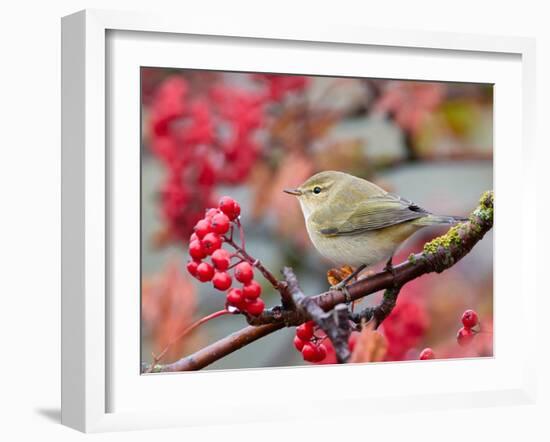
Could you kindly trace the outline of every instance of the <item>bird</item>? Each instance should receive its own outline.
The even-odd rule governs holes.
[[[355,267],[354,271],[331,289],[341,289],[364,269],[379,263],[386,261],[386,269],[393,273],[392,258],[398,247],[410,236],[421,228],[437,225],[451,225],[467,220],[463,217],[434,215],[416,204],[398,195],[386,191],[377,185],[364,179],[339,171],[323,171],[313,175],[297,188],[283,190],[287,193],[296,196],[300,204],[309,238],[318,252],[338,266],[347,265]]]

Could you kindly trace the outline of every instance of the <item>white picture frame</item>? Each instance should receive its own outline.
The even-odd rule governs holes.
[[[353,415],[375,412],[495,405],[506,403],[533,403],[535,392],[535,356],[533,335],[536,328],[533,318],[522,322],[522,350],[513,361],[510,349],[519,342],[506,325],[512,313],[510,301],[496,290],[519,292],[513,302],[518,322],[535,302],[536,280],[522,277],[528,265],[528,256],[535,255],[535,242],[522,241],[535,215],[535,176],[524,173],[524,185],[512,187],[505,180],[506,171],[520,163],[525,173],[534,160],[533,132],[535,84],[535,48],[533,39],[395,30],[357,29],[341,26],[312,26],[293,28],[258,22],[235,26],[230,22],[217,23],[206,19],[157,16],[149,14],[88,10],[62,18],[62,424],[87,432],[270,420],[312,415],[330,404],[335,413]],[[494,361],[435,361],[431,364],[370,364],[368,377],[382,384],[384,375],[396,379],[413,378],[419,381],[387,386],[383,391],[361,383],[354,392],[315,395],[315,383],[328,378],[362,379],[366,365],[291,369],[269,369],[195,374],[140,376],[138,368],[129,371],[133,354],[116,350],[116,339],[123,339],[120,328],[137,342],[127,345],[134,352],[140,338],[134,323],[120,318],[109,294],[113,284],[112,264],[120,253],[131,254],[122,247],[111,248],[118,231],[112,218],[117,199],[110,181],[122,155],[139,141],[140,131],[133,133],[139,100],[129,115],[120,119],[115,108],[109,108],[110,81],[116,81],[117,72],[109,71],[109,63],[123,62],[132,69],[148,51],[161,58],[163,45],[185,44],[186,35],[203,45],[202,39],[214,38],[221,46],[241,45],[243,51],[261,51],[264,43],[281,51],[326,50],[344,59],[356,50],[372,50],[381,56],[393,50],[399,58],[413,51],[434,58],[430,79],[444,79],[446,57],[460,56],[480,69],[461,73],[462,81],[491,80],[489,58],[504,60],[496,88],[495,116],[496,188],[498,199],[495,253],[514,253],[522,259],[519,274],[512,283],[498,284],[509,272],[504,258],[495,265],[496,340]],[[260,386],[274,382],[295,383],[307,393],[284,407],[276,400],[259,402],[246,416],[228,415],[225,410],[245,404],[243,397],[226,385],[228,376]],[[521,203],[521,221],[516,243],[504,245],[507,230],[506,215],[514,210],[513,201]],[[262,70],[260,58],[223,60],[225,69]],[[175,407],[169,399],[174,388],[182,388],[192,400],[192,406]],[[108,144],[129,133],[128,145],[113,158]],[[132,408],[131,391],[146,399],[143,406]],[[517,108],[500,109],[497,97],[518,104]],[[109,132],[105,123],[114,119],[118,125]],[[280,63],[280,72],[291,72],[292,66]],[[129,259],[128,275],[135,270],[135,260]],[[214,67],[208,60],[191,67]],[[277,71],[275,56],[267,70]],[[162,65],[171,65],[168,59],[154,58]],[[452,378],[452,391],[441,387]],[[117,404],[113,405],[112,394],[118,387]],[[130,201],[125,213],[136,214]],[[320,64],[313,73],[327,73]],[[121,44],[108,41],[122,35]],[[150,40],[157,46],[144,50]],[[124,284],[124,278],[116,278],[115,284]],[[422,74],[410,75],[406,78],[422,78]],[[164,406],[159,406],[159,398],[166,398]],[[468,383],[455,377],[460,372]],[[182,68],[181,60],[171,64]],[[217,393],[211,397],[206,387]],[[436,382],[435,373],[443,378]]]

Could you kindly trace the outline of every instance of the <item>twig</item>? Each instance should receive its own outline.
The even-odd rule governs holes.
[[[263,337],[284,327],[284,322],[277,324],[270,324],[259,326],[249,326],[222,339],[190,355],[170,364],[157,366],[152,372],[175,372],[199,370],[211,364],[233,352]]]
[[[255,259],[248,254],[244,248],[240,246],[232,239],[226,237],[225,241],[233,247],[234,247],[237,252],[241,254],[242,258],[258,269],[264,277],[272,286],[276,290],[280,293],[283,307],[287,308],[291,308],[292,304],[292,300],[289,294],[286,283],[285,281],[280,281],[262,264],[260,260]]]
[[[279,291],[279,282],[275,276],[266,268],[263,265],[260,261],[255,259],[248,254],[243,248],[236,243],[233,239],[226,237],[225,242],[229,244],[236,249],[236,251],[242,255],[242,258],[255,266],[275,289]]]
[[[245,237],[242,225],[240,221],[240,218],[237,218],[236,221],[238,227],[239,233],[239,237],[241,244],[240,249],[244,251],[245,249],[246,251]]]
[[[147,371],[147,373],[151,373],[155,367],[165,355],[171,346],[176,342],[183,338],[187,334],[199,326],[211,320],[216,318],[227,314],[231,314],[231,312],[225,309],[213,313],[202,318],[196,321],[187,327],[176,337],[171,341],[169,343],[159,355],[153,355],[153,361]]]
[[[343,303],[336,306],[332,312],[326,312],[311,298],[305,296],[298,286],[298,282],[296,276],[290,267],[285,267],[283,270],[284,277],[288,285],[288,289],[291,295],[297,309],[300,310],[318,325],[330,339],[334,347],[337,359],[339,363],[344,363],[349,359],[350,355],[348,344],[348,340],[350,332],[349,319],[349,313],[347,308]]]
[[[385,290],[382,301],[377,307],[366,307],[360,312],[351,314],[350,319],[354,322],[361,325],[368,322],[372,319],[374,319],[374,329],[378,328],[385,319],[389,316],[396,304],[398,296],[400,291],[400,287],[392,287]]]

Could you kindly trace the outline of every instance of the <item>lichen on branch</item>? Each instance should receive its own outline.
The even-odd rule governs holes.
[[[463,222],[451,227],[447,233],[430,241],[424,245],[422,254],[424,258],[431,262],[434,267],[434,271],[439,273],[451,266],[469,252],[477,240],[479,235],[483,236],[493,225],[494,199],[493,191],[486,191],[480,199],[478,207],[472,212],[467,222]]]

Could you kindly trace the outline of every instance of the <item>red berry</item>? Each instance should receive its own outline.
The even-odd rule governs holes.
[[[304,360],[310,362],[316,362],[318,355],[318,351],[314,344],[307,342],[309,343],[305,343],[302,349],[302,355]]]
[[[228,216],[223,213],[218,213],[212,217],[211,222],[212,228],[215,233],[221,234],[225,234],[229,229],[230,225],[230,221],[228,217]]]
[[[216,250],[212,253],[211,258],[212,262],[217,269],[221,271],[226,271],[230,264],[230,253],[226,250],[221,248]]]
[[[464,312],[462,316],[462,322],[465,328],[472,328],[476,326],[479,322],[479,319],[477,313],[473,310],[469,309]]]
[[[242,290],[237,288],[232,288],[228,293],[226,297],[226,299],[227,303],[233,306],[238,307],[244,302],[243,293],[242,295]]]
[[[192,276],[196,276],[197,270],[199,263],[196,261],[193,260],[188,262],[186,267],[188,271]]]
[[[222,240],[220,236],[215,233],[211,232],[206,234],[202,240],[202,245],[207,255],[211,255],[214,251],[219,249],[222,244]]]
[[[321,343],[321,344],[318,345],[317,350],[317,355],[316,362],[321,362],[326,357],[327,353],[327,351],[325,345]]]
[[[465,328],[463,327],[458,331],[457,336],[457,341],[459,345],[464,346],[468,345],[473,339],[475,334],[470,328]]]
[[[233,210],[233,219],[235,219],[239,217],[241,213],[241,209],[240,205],[236,202],[235,202]],[[230,218],[231,220],[231,215]]]
[[[220,213],[219,209],[213,208],[211,208],[206,211],[205,218],[206,219],[209,221],[211,221],[214,216],[219,213]]]
[[[432,349],[430,348],[424,348],[420,354],[419,358],[420,360],[424,360],[435,359],[435,355]]]
[[[234,199],[228,196],[225,196],[221,197],[218,205],[219,209],[223,211],[225,214],[225,210],[229,210],[233,208],[236,202]]]
[[[250,282],[252,280],[253,276],[253,269],[251,265],[247,262],[243,262],[239,264],[238,264],[235,269],[235,278],[239,281],[245,284]]]
[[[233,208],[233,219],[235,219],[239,217],[241,213],[241,208],[240,206],[236,201]],[[231,215],[230,218],[231,220]]]
[[[297,336],[295,336],[293,342],[296,349],[301,352],[303,347],[306,342],[301,339]]]
[[[212,279],[213,285],[216,289],[223,291],[224,291],[231,287],[232,281],[232,279],[230,275],[226,272],[215,272],[215,273]]]
[[[308,322],[302,324],[296,328],[296,336],[305,341],[309,341],[313,336],[314,330],[313,331],[314,326],[312,321],[308,321]]]
[[[197,223],[194,228],[194,230],[198,238],[200,239],[204,238],[206,234],[207,234],[213,231],[212,226],[209,221],[205,219],[200,219]]]
[[[262,299],[258,298],[258,299],[246,303],[246,310],[250,315],[257,316],[261,314],[263,312],[265,305]]]
[[[196,273],[196,277],[202,282],[206,282],[211,280],[213,278],[214,274],[214,269],[209,263],[203,262],[198,265]]]
[[[244,285],[243,288],[243,293],[245,298],[250,299],[255,299],[259,297],[261,295],[262,289],[261,285],[256,281],[252,279],[249,283]]]
[[[193,258],[197,260],[199,260],[205,257],[206,256],[206,252],[203,246],[199,240],[193,240],[189,245],[189,255]]]
[[[240,207],[238,203],[232,198],[227,196],[225,196],[220,199],[219,205],[219,209],[228,216],[230,220],[234,220],[236,218],[240,215]]]
[[[197,233],[192,233],[190,237],[189,242],[191,242],[199,239],[197,235],[195,234]]]

